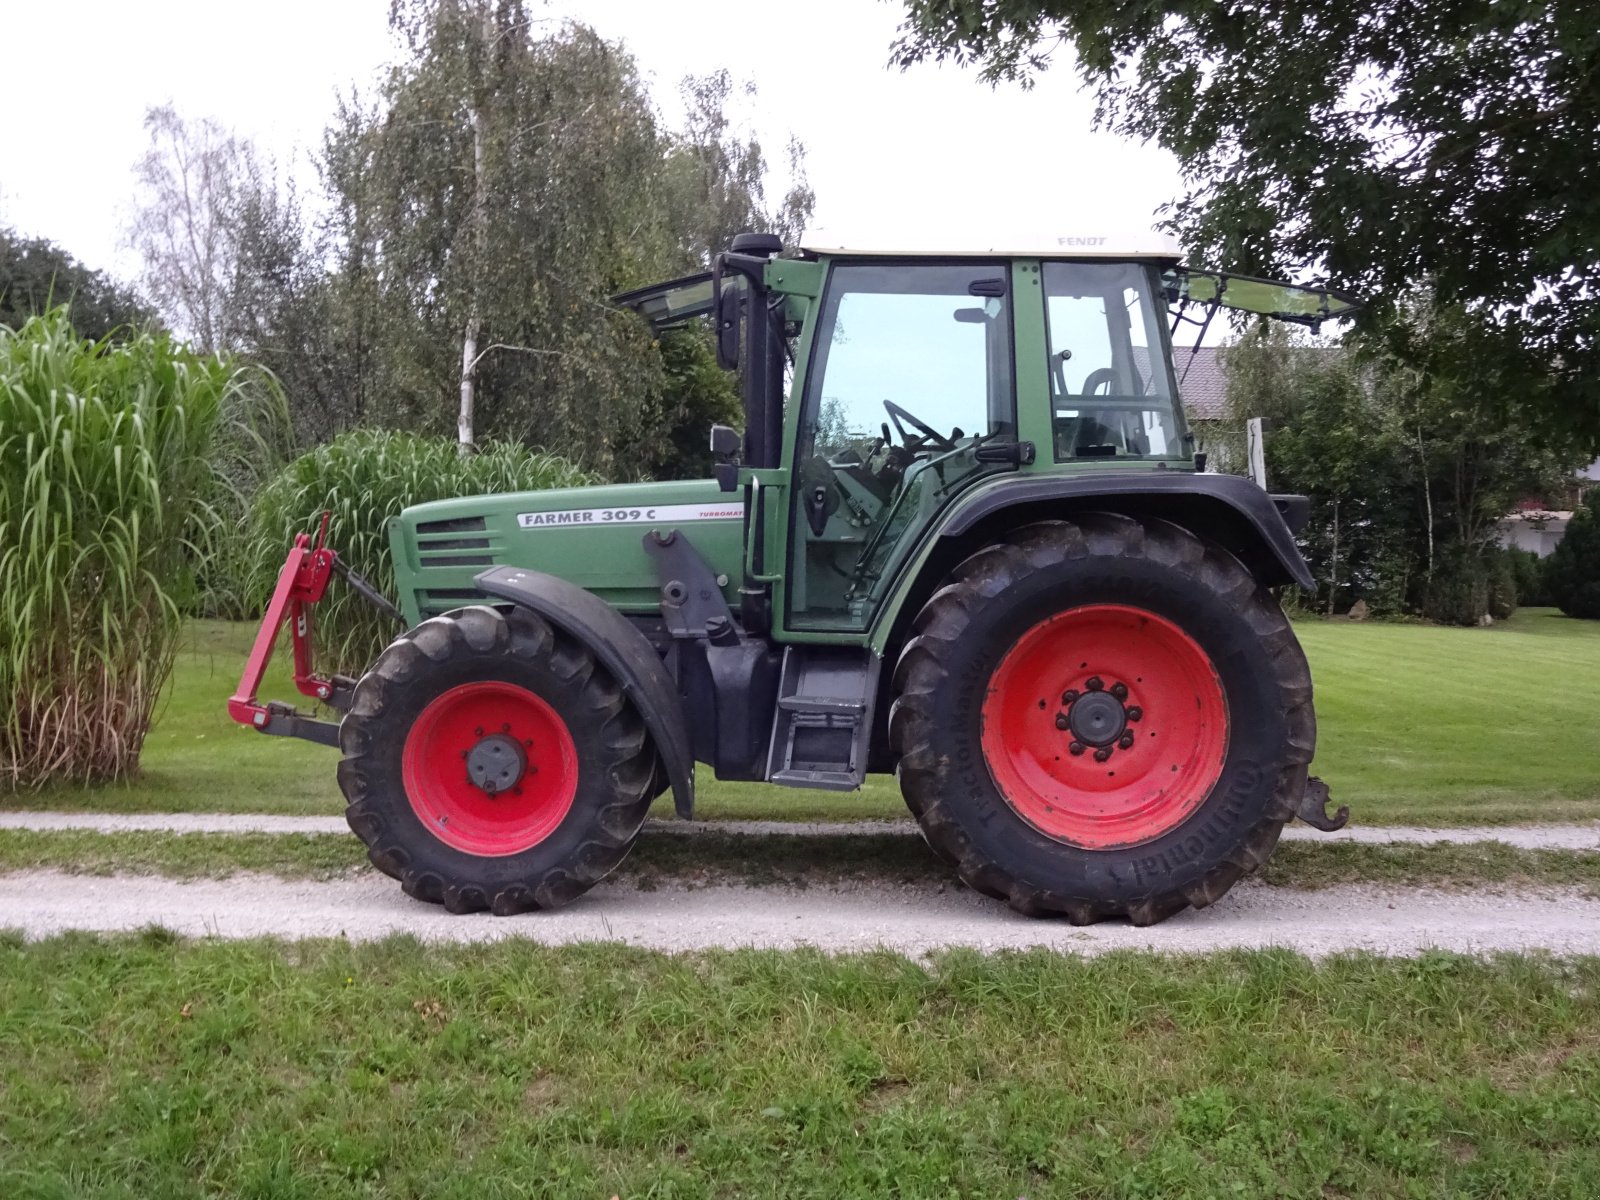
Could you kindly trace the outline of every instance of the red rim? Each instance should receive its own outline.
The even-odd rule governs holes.
[[[529,690],[505,682],[487,681],[458,685],[435,698],[418,717],[407,737],[402,756],[402,779],[412,809],[434,836],[451,847],[475,855],[490,857],[518,854],[539,844],[555,831],[572,807],[578,779],[577,749],[566,725],[549,704]],[[489,790],[469,775],[469,757],[487,745],[503,755],[520,753],[526,761],[506,768],[504,790]]]
[[[1066,610],[1035,625],[1017,640],[992,676],[982,712],[982,748],[992,776],[1003,797],[1024,820],[1052,839],[1084,848],[1108,849],[1148,842],[1178,827],[1205,799],[1221,774],[1228,738],[1228,713],[1222,685],[1206,652],[1176,625],[1150,612],[1122,605],[1092,605]]]

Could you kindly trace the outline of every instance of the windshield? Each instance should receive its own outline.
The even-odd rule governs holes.
[[[1047,307],[1054,447],[1057,462],[1087,458],[1164,459],[1184,457],[1182,418],[1175,403],[1163,311],[1156,303],[1154,268],[1136,263],[1056,261],[1044,264],[1043,273]]]

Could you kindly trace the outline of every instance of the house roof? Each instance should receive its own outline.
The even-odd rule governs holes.
[[[1193,354],[1188,346],[1175,346],[1174,351],[1174,366],[1180,396],[1187,416],[1191,422],[1224,420],[1226,416],[1227,379],[1216,347],[1202,347]],[[1151,371],[1149,350],[1144,347],[1134,347],[1134,364],[1147,379]]]
[[[1217,347],[1201,347],[1197,350],[1177,345],[1174,349],[1174,366],[1180,395],[1187,416],[1193,421],[1220,421],[1226,417],[1227,377]]]

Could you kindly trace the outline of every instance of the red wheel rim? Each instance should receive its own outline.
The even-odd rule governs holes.
[[[994,782],[1009,805],[1034,828],[1056,840],[1083,848],[1106,849],[1148,842],[1178,827],[1205,799],[1221,774],[1228,740],[1228,715],[1224,691],[1207,653],[1175,624],[1147,611],[1122,605],[1092,605],[1066,610],[1033,626],[1011,647],[992,676],[982,712],[982,748]]]
[[[479,856],[511,856],[536,846],[554,832],[572,808],[578,779],[577,749],[564,721],[545,700],[524,688],[496,680],[459,685],[441,694],[424,709],[410,729],[402,754],[402,777],[407,797],[415,814],[436,838],[453,848]],[[499,779],[508,781],[504,790],[485,790],[481,756],[488,752],[507,760]],[[469,772],[469,760],[481,775],[476,781]],[[519,771],[513,759],[518,752],[524,758]]]

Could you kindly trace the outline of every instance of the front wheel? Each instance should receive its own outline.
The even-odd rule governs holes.
[[[890,733],[903,793],[930,844],[969,885],[1031,915],[1063,914],[1077,924],[1120,915],[1144,925],[1216,900],[1269,856],[1305,785],[1316,736],[1309,671],[1292,630],[1275,601],[1232,556],[1168,522],[1088,513],[1074,520],[1037,523],[969,558],[923,608],[897,667]]]
[[[370,860],[414,897],[459,913],[487,909],[504,914],[564,904],[598,882],[622,861],[637,836],[652,798],[655,754],[642,720],[620,686],[580,643],[532,612],[478,606],[431,618],[394,641],[361,679],[341,727],[339,781],[348,801],[347,821],[368,847]]]

